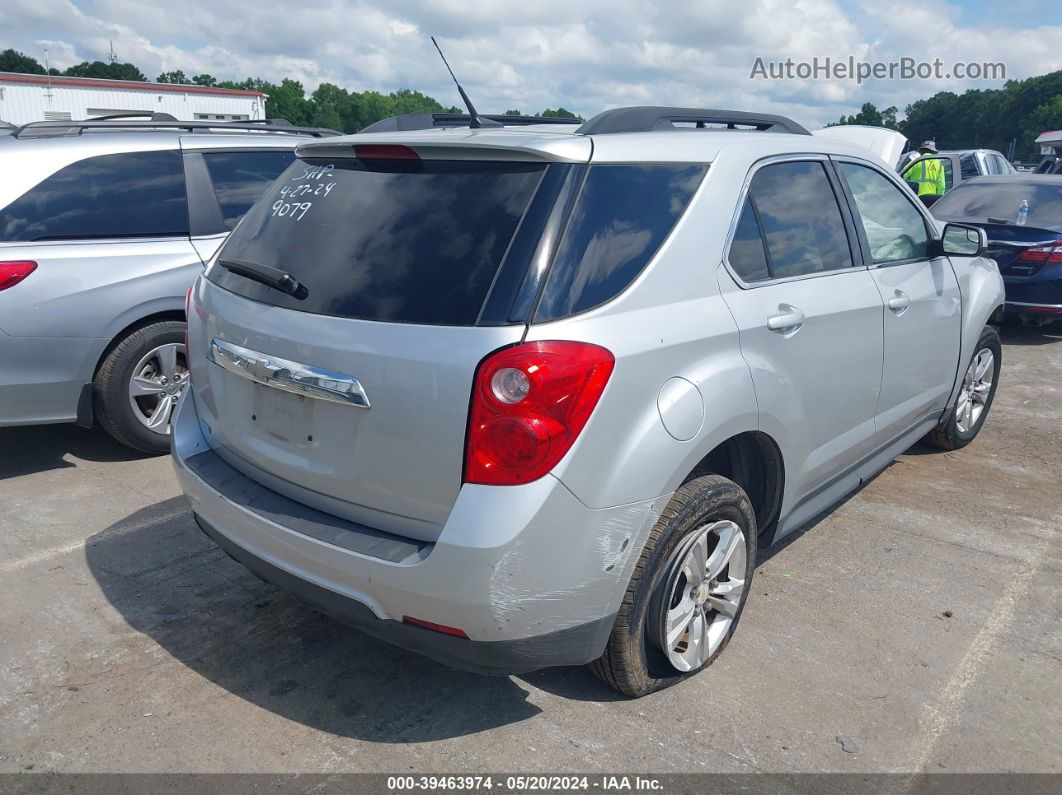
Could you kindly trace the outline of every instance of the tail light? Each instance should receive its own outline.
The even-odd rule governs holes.
[[[590,417],[614,369],[615,359],[609,351],[597,345],[568,341],[547,341],[526,343],[498,351],[484,359],[477,370],[472,397],[464,476],[465,482],[492,485],[517,485],[534,481],[549,472],[569,450]]]
[[[0,262],[0,291],[10,288],[22,281],[34,271],[37,267],[37,263],[33,261],[9,261],[7,262]]]
[[[1024,266],[1022,270],[1028,273],[1034,273],[1047,264],[1062,264],[1062,240],[1056,240],[1045,244],[1023,250],[1014,258],[1013,263],[1020,263]]]

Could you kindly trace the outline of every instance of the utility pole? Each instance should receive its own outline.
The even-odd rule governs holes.
[[[109,63],[113,64],[117,63],[118,58],[114,49],[113,44],[113,40],[109,40]]]
[[[50,106],[51,104],[53,96],[51,80],[51,70],[49,60],[48,49],[47,45],[44,46],[45,66],[47,81],[47,88],[45,94],[45,96]]]

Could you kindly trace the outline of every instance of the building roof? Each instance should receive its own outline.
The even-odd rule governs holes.
[[[0,72],[0,83],[13,83],[37,85],[50,85],[54,87],[76,87],[100,89],[112,89],[157,92],[162,92],[232,96],[261,97],[266,96],[262,92],[202,86],[191,84],[177,84],[76,77],[42,75]]]

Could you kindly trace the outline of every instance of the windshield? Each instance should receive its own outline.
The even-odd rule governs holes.
[[[1028,214],[1024,225],[1062,231],[1062,180],[1056,181],[1032,182],[1020,179],[983,183],[975,180],[957,187],[937,201],[930,210],[938,219],[951,221],[1002,222],[1016,225],[1022,201],[1028,201]]]
[[[208,273],[209,280],[251,299],[311,313],[372,320],[443,325],[473,325],[524,214],[547,167],[544,163],[469,161],[306,159],[296,161],[273,185],[232,234],[219,255],[219,260],[240,260],[285,271],[306,288],[306,297],[295,297],[215,265]]]

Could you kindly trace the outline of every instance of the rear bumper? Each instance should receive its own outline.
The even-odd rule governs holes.
[[[1062,303],[1056,304],[1043,304],[1028,302],[1012,302],[1008,301],[1005,305],[1005,312],[1008,314],[1027,314],[1034,313],[1057,314],[1062,315]]]
[[[1062,314],[1062,266],[1048,265],[1033,275],[1021,277],[1005,274],[1004,279],[1006,294],[1006,313],[1011,314]]]
[[[383,639],[462,669],[494,673],[516,673],[551,666],[585,664],[603,652],[626,586],[649,531],[668,498],[599,510],[587,509],[552,475],[522,487],[464,486],[438,539],[432,544],[391,536],[381,539],[378,531],[357,527],[317,512],[308,518],[304,509],[228,467],[204,468],[188,461],[210,451],[199,428],[193,389],[181,399],[173,426],[173,457],[178,478],[204,531],[245,567],[334,616]],[[465,631],[466,639],[402,623],[404,615]]]
[[[615,616],[608,616],[586,624],[527,639],[491,641],[473,641],[436,632],[390,619],[381,620],[363,603],[312,583],[258,557],[236,544],[196,514],[196,521],[205,534],[212,539],[232,558],[262,579],[280,587],[326,614],[392,644],[421,654],[458,669],[487,674],[516,674],[552,666],[585,663],[600,656],[611,632]]]

